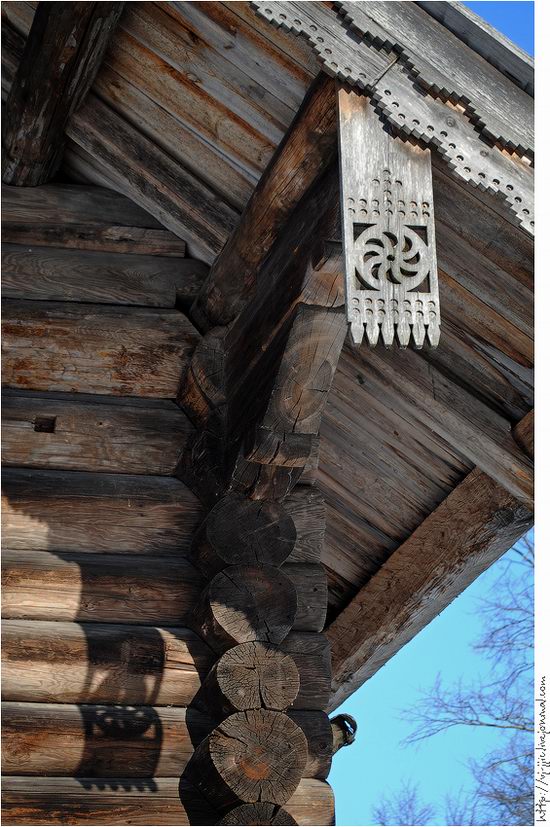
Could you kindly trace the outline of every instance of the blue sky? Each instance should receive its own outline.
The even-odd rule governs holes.
[[[336,825],[373,825],[372,809],[382,796],[391,797],[407,781],[418,784],[420,795],[428,803],[437,803],[461,787],[467,790],[471,784],[466,762],[471,758],[480,758],[494,747],[499,734],[489,730],[467,731],[461,728],[452,729],[414,747],[402,747],[400,743],[413,727],[401,719],[400,710],[413,705],[420,695],[420,689],[431,687],[440,671],[448,684],[461,676],[467,679],[487,676],[488,665],[481,656],[472,651],[471,645],[480,634],[480,623],[474,612],[479,600],[486,596],[497,575],[496,569],[489,569],[439,616],[337,710],[352,714],[358,722],[358,734],[354,746],[340,751],[335,758],[329,780],[336,794]],[[503,2],[467,2],[469,7],[530,54],[534,52],[534,3],[509,1]]]

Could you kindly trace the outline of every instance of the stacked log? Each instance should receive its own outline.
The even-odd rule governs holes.
[[[296,824],[285,808],[304,777],[327,778],[334,746],[330,723],[324,710],[330,685],[330,658],[325,639],[319,633],[324,626],[327,603],[326,576],[318,562],[299,563],[289,562],[296,540],[296,523],[281,503],[270,500],[252,500],[230,493],[217,502],[199,528],[192,543],[191,558],[197,567],[209,580],[198,601],[191,626],[218,655],[193,704],[211,717],[214,728],[198,745],[183,776],[217,812],[220,824]]]

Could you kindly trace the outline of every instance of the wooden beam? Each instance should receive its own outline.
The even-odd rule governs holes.
[[[61,817],[65,823],[99,825],[116,823],[177,825],[204,824],[215,824],[217,816],[210,805],[180,778],[153,778],[146,782],[142,779],[125,778],[113,779],[107,789],[94,778],[42,778],[18,776],[4,779],[3,790],[3,809],[4,823],[10,825],[28,825],[30,821],[36,824],[57,825]],[[315,779],[303,779],[284,808],[294,821],[284,821],[283,824],[299,824],[305,827],[334,823],[334,800],[331,788],[326,782]],[[222,822],[229,824],[243,824],[240,817],[235,821]]]
[[[177,259],[172,256],[150,255],[96,251],[86,251],[53,247],[3,243],[2,251],[3,296],[9,298],[55,301],[70,301],[172,308],[179,302],[191,303],[199,291],[208,269],[202,262],[191,259]]]
[[[291,125],[262,176],[233,234],[214,263],[210,275],[192,309],[192,318],[199,329],[205,331],[214,326],[227,324],[235,318],[249,297],[262,290],[265,283],[261,275],[261,266],[294,209],[307,191],[335,156],[337,145],[336,122],[336,101],[334,83],[321,74],[312,85]]]
[[[176,469],[192,428],[182,411],[170,400],[123,399],[117,404],[116,398],[103,400],[81,394],[31,395],[17,395],[6,393],[3,400],[2,423],[4,437],[2,447],[2,463],[9,466],[136,474],[171,475]]]
[[[330,709],[336,708],[433,619],[478,576],[515,543],[534,524],[532,511],[516,499],[506,490],[476,467],[423,522],[356,595],[326,631],[332,646],[333,679]],[[515,429],[516,440],[532,451],[532,415],[527,415]]]
[[[125,554],[57,553],[38,551],[6,550],[3,557],[4,617],[14,619],[53,620],[180,626],[194,622],[198,608],[197,603],[205,581],[194,566],[186,560],[160,556],[134,555],[131,571]],[[281,568],[280,577],[297,595],[293,616],[287,626],[299,632],[320,632],[324,626],[326,611],[326,577],[320,564],[288,563]],[[249,622],[249,628],[254,627],[253,611],[246,604],[246,595],[253,603],[245,587],[256,581],[241,571],[241,593],[236,588],[232,595],[245,593],[242,624]],[[283,603],[282,588],[278,596]]]
[[[5,468],[2,481],[2,513],[5,547],[12,549],[77,553],[106,552],[127,555],[151,553],[179,557],[188,553],[191,537],[202,516],[202,507],[193,493],[178,480],[167,477],[125,475],[121,474]],[[303,542],[305,549],[316,542],[313,528],[304,522]]]
[[[3,304],[4,385],[20,389],[171,398],[176,396],[180,378],[197,340],[196,330],[180,311],[68,302],[49,302],[6,299]]]
[[[39,3],[18,69],[8,96],[6,108],[6,129],[2,143],[3,150],[2,179],[4,183],[21,186],[35,186],[51,179],[61,164],[64,145],[64,132],[68,120],[81,103],[92,83],[100,65],[109,40],[124,6],[123,2],[80,2],[70,3],[51,2]]]
[[[214,728],[215,722],[197,708],[151,706],[147,707],[83,704],[58,704],[2,702],[3,775],[63,776],[93,776],[98,779],[115,778],[127,774],[134,778],[173,777],[185,767],[193,754],[195,746]],[[303,731],[307,739],[308,753],[304,778],[325,778],[330,768],[332,753],[330,722],[324,712],[299,711],[291,714],[293,719]]]

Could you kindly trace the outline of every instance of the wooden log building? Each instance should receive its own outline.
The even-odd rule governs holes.
[[[3,803],[5,824],[161,825],[204,824],[333,824],[335,807],[327,777],[335,750],[353,739],[353,721],[328,716],[529,528],[533,520],[533,67],[530,58],[456,2],[33,2],[10,0],[2,4],[3,186]]]

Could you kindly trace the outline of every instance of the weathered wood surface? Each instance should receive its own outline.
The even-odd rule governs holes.
[[[21,619],[122,623],[135,624],[188,625],[204,581],[195,568],[185,561],[150,555],[133,555],[131,563],[124,555],[67,553],[61,554],[37,551],[6,551],[3,556],[2,579],[5,598],[3,605],[3,617]]]
[[[10,701],[41,703],[157,705],[188,706],[193,702],[203,680],[216,660],[214,652],[192,632],[183,628],[112,624],[16,620],[5,620],[3,624],[3,699]],[[300,675],[300,689],[292,710],[323,710],[328,701],[330,692],[330,650],[326,638],[319,634],[291,632],[280,648],[294,659]]]
[[[175,479],[77,472],[39,471],[6,468],[3,475],[3,520],[4,542],[7,548],[50,551],[131,553],[160,552],[164,555],[185,556],[202,515],[202,509],[197,499],[185,485]],[[294,519],[297,531],[296,544],[287,562],[319,563],[321,556],[325,514],[321,494],[306,486],[298,486],[285,502],[285,509]]]
[[[5,700],[32,702],[189,706],[214,659],[212,651],[192,632],[183,628],[157,628],[149,626],[17,620],[5,620],[3,624],[3,696]]]
[[[9,466],[137,474],[169,475],[174,473],[191,432],[191,425],[178,407],[168,400],[164,401],[125,400],[125,404],[116,404],[116,400],[108,399],[109,405],[97,397],[88,397],[81,402],[76,394],[58,395],[57,399],[46,396],[5,394],[2,415],[3,435],[2,462]]]
[[[415,145],[387,132],[373,104],[366,96],[342,86],[338,90],[338,99],[343,255],[345,263],[346,313],[353,343],[360,346],[364,336],[373,348],[380,340],[388,349],[395,340],[401,348],[410,344],[419,350],[425,343],[435,348],[439,342],[440,317],[430,150]]]
[[[110,38],[123,8],[123,2],[104,3],[50,3],[38,6],[21,59],[7,99],[6,108],[6,124],[2,139],[3,157],[2,179],[4,183],[22,186],[36,186],[52,178],[61,163],[64,146],[64,131],[69,118],[82,102],[95,77]]]
[[[76,144],[97,158],[115,184],[115,188],[127,195],[148,211],[166,227],[190,244],[191,251],[210,264],[221,249],[228,235],[235,225],[237,216],[235,210],[222,202],[206,185],[159,149],[156,144],[119,116],[95,96],[91,95],[71,120],[66,133]]]
[[[533,97],[534,91],[534,60],[521,48],[463,4],[449,0],[445,2],[438,0],[420,1],[416,4],[441,23],[460,40],[467,45]]]
[[[399,403],[414,418],[423,418],[430,428],[457,451],[490,476],[519,499],[527,503],[532,503],[533,493],[533,464],[517,446],[512,436],[510,422],[475,396],[464,390],[444,373],[433,368],[431,364],[410,350],[397,353],[358,353],[358,359],[365,367],[370,387],[379,386],[381,393],[386,393],[390,387],[394,396],[399,398]]]
[[[327,633],[332,645],[333,661],[333,687],[330,708],[335,708],[421,630],[478,576],[515,543],[533,524],[533,512],[476,467],[424,521],[364,586],[330,626]],[[529,432],[532,427],[532,417],[527,417],[515,430],[529,444]]]
[[[221,653],[235,645],[255,640],[279,645],[292,629],[304,632],[319,632],[323,629],[326,615],[326,579],[321,565],[289,564],[279,569],[269,566],[231,566],[218,573],[206,586],[192,618],[193,627],[214,650]]]
[[[108,789],[98,789],[96,779],[40,778],[13,777],[5,779],[3,795],[4,820],[6,824],[21,825],[35,824],[58,825],[60,816],[66,824],[110,825],[123,822],[129,825],[147,825],[158,823],[166,825],[213,824],[216,818],[210,807],[185,784],[180,784],[179,778],[156,778],[147,784],[138,779],[126,778],[113,779],[108,785]],[[284,809],[303,827],[334,823],[334,797],[329,784],[315,779],[303,779]]]
[[[296,700],[300,686],[300,676],[293,658],[274,647],[256,640],[233,647],[224,653],[214,665],[205,679],[194,704],[217,719],[221,720],[234,712],[262,708],[284,711]]]
[[[133,555],[131,568],[126,556],[117,554],[59,553],[38,551],[6,550],[3,562],[3,579],[5,591],[4,616],[14,618],[171,625],[186,625],[197,622],[200,610],[197,602],[205,580],[189,561],[156,555]],[[221,625],[227,635],[249,641],[257,628],[256,611],[267,620],[275,615],[288,631],[317,632],[323,629],[326,610],[326,579],[321,565],[289,564],[282,569],[275,584],[255,572],[240,571],[233,590],[224,578],[223,584],[231,591],[232,599],[226,606],[215,602],[219,591],[209,590],[217,626]],[[258,595],[255,610],[249,589],[257,583],[268,590],[276,587],[271,614],[263,613],[262,593]],[[292,603],[290,596],[294,591],[297,595]],[[277,635],[273,626],[270,633]],[[289,592],[288,602],[284,589]],[[215,648],[214,639],[210,645]]]
[[[3,295],[10,298],[58,301],[70,301],[172,308],[181,300],[189,302],[197,295],[207,270],[205,265],[192,259],[94,251],[78,251],[71,249],[9,244],[2,244]]]
[[[182,771],[193,753],[195,745],[212,729],[209,718],[195,709],[163,707],[88,705],[6,702],[2,703],[3,775],[57,776],[111,778],[127,773],[133,778],[174,777]]]
[[[95,186],[64,184],[51,184],[31,189],[4,186],[2,190],[3,242],[33,246],[121,253],[155,255],[166,257],[184,257],[186,253],[186,243],[162,227],[158,221],[126,197],[114,191]]]
[[[284,713],[265,710],[250,710],[233,714],[225,720],[206,738],[200,743],[187,767],[186,775],[208,801],[221,811],[242,803],[266,801],[283,806],[295,791],[305,770],[307,758],[307,741],[301,729]]]
[[[330,695],[331,658],[330,645],[326,636],[322,634],[302,633],[292,632],[278,647],[282,652],[291,655],[298,667],[300,675],[300,687],[298,695],[291,708],[297,710],[324,710],[327,706]]]
[[[487,61],[463,44],[437,21],[414,4],[401,3],[398,14],[389,2],[369,3],[367,7],[344,2],[340,4],[342,15],[357,35],[369,34],[388,47],[397,47],[416,69],[417,81],[422,87],[445,100],[461,101],[472,118],[489,138],[497,141],[512,152],[518,150],[520,154],[534,151],[533,130],[533,100]]]
[[[2,487],[3,540],[7,549],[63,552],[103,552],[127,554],[146,554],[181,557],[188,552],[192,536],[202,517],[202,508],[194,494],[178,480],[164,477],[53,471],[7,468],[3,472]]]
[[[230,495],[218,502],[208,514],[193,540],[192,547],[192,562],[207,576],[212,576],[229,565],[242,564],[252,564],[278,566],[288,558],[296,542],[296,529],[291,517],[279,503],[267,501],[253,501]]]
[[[124,705],[61,704],[2,702],[3,775],[59,776],[107,778],[120,777],[123,772],[130,773],[133,778],[173,777],[184,770],[197,745],[214,727],[212,720],[204,713],[192,708],[153,706],[149,707]],[[292,713],[291,718],[305,733],[308,749],[304,778],[325,778],[330,768],[332,749],[330,724],[324,712],[301,711]]]
[[[252,804],[246,804],[240,805],[234,808],[223,817],[218,823],[221,825],[251,825],[255,824],[276,825],[296,825],[296,822],[284,808],[280,808],[274,805],[263,802]]]
[[[248,298],[263,288],[260,267],[295,207],[310,187],[334,157],[337,143],[335,90],[332,82],[321,76],[312,86],[299,111],[256,188],[235,231],[213,266],[204,288],[192,310],[192,317],[197,325],[204,330],[214,326],[226,324],[236,317]]]
[[[126,227],[161,230],[162,226],[155,218],[128,198],[117,192],[100,187],[80,184],[56,183],[30,189],[6,186],[2,187],[2,203],[3,221],[8,225],[12,224],[33,227],[52,225],[67,229],[84,224],[93,227]],[[181,255],[185,255],[185,245],[180,240]]]
[[[196,332],[184,315],[174,310],[165,311],[143,308],[119,308],[103,305],[39,302],[5,299],[3,308],[4,383],[10,387],[37,390],[175,398],[182,370],[196,343]]]

